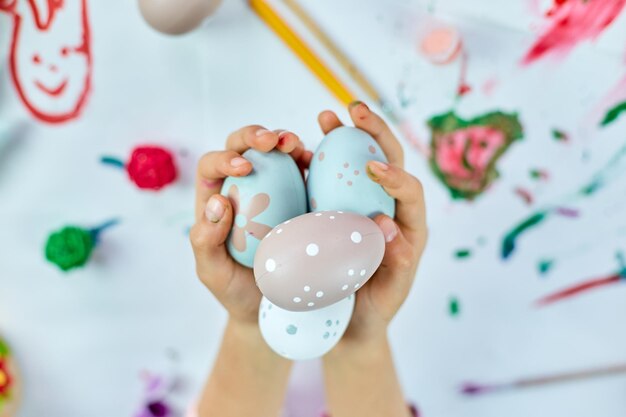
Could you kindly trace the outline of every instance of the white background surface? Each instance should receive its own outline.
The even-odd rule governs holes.
[[[178,396],[181,407],[197,395],[219,343],[225,314],[196,279],[192,255],[184,231],[192,220],[192,176],[196,158],[206,151],[221,148],[228,132],[252,122],[295,131],[312,148],[322,139],[315,122],[318,112],[329,107],[346,116],[335,100],[266,27],[238,1],[230,0],[197,32],[175,39],[156,34],[143,23],[134,2],[90,2],[95,67],[92,96],[80,121],[54,127],[37,124],[23,108],[9,80],[6,63],[9,20],[0,15],[0,120],[17,133],[0,147],[0,330],[13,345],[26,381],[21,417],[90,417],[131,416],[142,401],[141,369],[168,370],[165,351],[171,347],[180,353],[179,371],[188,379],[187,390]],[[626,239],[615,231],[626,224],[626,177],[615,178],[602,192],[575,205],[583,214],[579,221],[559,217],[525,237],[510,262],[499,261],[499,243],[504,231],[532,211],[511,191],[518,185],[532,186],[527,173],[530,168],[547,167],[553,177],[536,194],[538,207],[577,189],[626,142],[626,120],[599,131],[584,122],[589,112],[626,72],[621,56],[626,37],[626,13],[594,45],[584,44],[563,61],[544,60],[525,70],[516,65],[533,38],[528,28],[540,20],[523,1],[446,1],[436,3],[435,11],[461,29],[470,57],[469,81],[476,89],[459,103],[458,112],[467,118],[496,109],[520,112],[526,139],[514,145],[499,163],[500,180],[475,203],[453,202],[422,157],[407,147],[407,168],[425,183],[431,239],[411,295],[390,329],[399,372],[408,396],[427,417],[623,417],[626,413],[626,379],[617,377],[471,399],[460,397],[455,390],[462,380],[505,381],[526,376],[612,364],[626,361],[626,337],[624,331],[626,284],[600,290],[539,311],[530,306],[534,299],[585,278],[608,275],[616,270],[615,251],[626,248]],[[405,112],[422,138],[427,138],[425,120],[452,107],[458,67],[433,67],[416,54],[416,38],[426,13],[416,1],[310,1],[302,2],[393,101],[400,80],[416,100]],[[139,192],[122,173],[98,163],[101,154],[127,157],[133,146],[143,143],[158,143],[189,154],[178,158],[183,180],[159,193]],[[43,246],[47,233],[69,222],[89,226],[118,215],[123,223],[106,233],[88,268],[63,275],[44,260]],[[544,255],[571,253],[546,278],[537,276],[536,261]],[[572,143],[565,146],[549,138],[553,126],[572,132]],[[451,296],[461,299],[461,316],[449,318],[446,307]],[[479,85],[494,76],[500,81],[492,96],[481,94]],[[453,251],[466,246],[475,249],[473,258],[455,261]],[[304,384],[312,374],[302,371],[296,384]],[[589,162],[581,162],[582,151],[590,153]],[[309,409],[289,415],[315,415]],[[484,247],[477,246],[479,236],[487,239]],[[296,400],[289,408],[302,408]]]

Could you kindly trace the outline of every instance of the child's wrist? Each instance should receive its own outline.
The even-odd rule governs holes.
[[[229,317],[226,327],[225,336],[234,339],[239,344],[243,344],[258,353],[264,352],[263,354],[272,361],[290,363],[292,362],[284,358],[272,351],[263,338],[257,322],[252,323],[252,322]]]
[[[342,338],[339,342],[326,356],[330,361],[339,358],[350,357],[358,361],[361,358],[367,361],[371,356],[379,353],[382,349],[386,349],[388,345],[387,329],[385,328],[359,335],[358,337],[348,334]]]

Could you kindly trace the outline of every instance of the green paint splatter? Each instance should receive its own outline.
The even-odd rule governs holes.
[[[507,259],[515,249],[516,241],[520,235],[529,229],[539,224],[549,215],[549,211],[540,211],[527,218],[506,234],[502,242],[501,253],[502,259]]]
[[[455,251],[454,255],[457,259],[461,259],[468,258],[472,255],[471,249],[467,248],[462,248],[464,249],[459,249]]]
[[[547,180],[549,176],[549,175],[547,171],[543,169],[531,169],[529,172],[530,177],[535,180]]]
[[[431,131],[431,152],[430,165],[433,172],[443,183],[449,191],[452,199],[464,199],[471,200],[484,192],[499,176],[496,166],[498,160],[507,150],[513,142],[523,138],[523,128],[516,113],[507,113],[496,111],[484,114],[469,120],[465,120],[456,115],[453,111],[434,116],[428,120],[428,125]],[[449,169],[440,167],[438,160],[441,150],[450,146],[449,142],[452,135],[463,140],[463,154],[459,160],[447,161],[448,165],[459,164],[458,169],[468,174],[461,176]],[[488,153],[492,156],[484,165],[473,166],[468,157],[476,148],[489,148],[490,146],[494,148]],[[489,142],[490,136],[481,132],[486,137],[476,138],[477,131],[471,129],[478,126],[490,128],[501,133],[504,139],[504,143]]]
[[[450,316],[455,317],[459,315],[461,307],[460,306],[460,301],[455,297],[451,297],[449,301],[448,309]]]
[[[605,127],[607,126],[619,118],[622,113],[626,112],[626,101],[624,101],[611,108],[606,114],[602,121],[601,120],[600,126]]]
[[[10,351],[8,346],[1,338],[0,340],[0,357],[4,357],[9,355],[10,353]]]
[[[291,324],[287,326],[286,331],[289,335],[294,335],[296,334],[298,329],[297,328],[295,325]]]
[[[552,259],[542,259],[538,262],[537,267],[538,271],[540,275],[547,275],[547,273],[551,270],[555,263],[556,262]]]
[[[565,131],[558,129],[554,128],[551,132],[552,136],[553,139],[557,141],[565,142],[569,141],[569,136]]]

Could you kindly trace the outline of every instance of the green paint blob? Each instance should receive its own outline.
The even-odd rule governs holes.
[[[538,262],[537,267],[538,271],[540,275],[547,275],[555,264],[555,261],[552,259],[543,259]]]
[[[330,327],[332,325],[332,321],[331,320],[327,320],[325,323],[327,327]]]
[[[292,324],[291,324],[287,326],[286,331],[289,335],[295,335],[297,332],[297,327]]]
[[[468,258],[471,256],[471,249],[465,248],[461,249],[458,249],[454,254],[454,255],[457,259],[461,259]]]
[[[608,110],[600,124],[600,126],[605,127],[607,126],[619,118],[622,113],[626,112],[626,101],[620,103]]]
[[[501,253],[502,259],[507,259],[515,249],[516,241],[519,237],[522,234],[529,229],[538,225],[550,214],[546,211],[541,211],[532,215],[520,223],[505,235],[502,242]]]
[[[551,133],[553,139],[558,141],[562,141],[564,142],[569,140],[569,136],[565,131],[558,129],[554,128]]]
[[[455,297],[452,297],[449,301],[448,309],[449,311],[450,316],[455,317],[459,315],[460,313],[460,309],[461,309],[459,300]]]
[[[57,265],[61,270],[66,271],[74,268],[83,266],[89,258],[93,249],[95,243],[91,232],[81,228],[73,226],[67,226],[53,233],[48,237],[45,248],[45,255],[47,260]]]
[[[329,332],[325,332],[323,336],[324,339],[328,339],[330,337],[330,333]]]

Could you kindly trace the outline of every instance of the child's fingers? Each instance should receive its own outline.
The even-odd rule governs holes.
[[[190,230],[190,241],[193,249],[199,276],[203,279],[209,288],[214,291],[214,282],[206,282],[207,277],[221,278],[215,271],[223,271],[224,265],[228,264],[230,260],[225,247],[225,242],[231,229],[233,220],[233,210],[228,198],[219,194],[215,194],[209,199],[204,208],[202,215]]]
[[[251,148],[264,152],[268,152],[277,146],[279,139],[278,134],[259,125],[251,125],[240,129],[230,134],[227,139],[226,146],[227,149],[242,153]]]
[[[341,122],[336,114],[331,111],[327,110],[320,113],[318,117],[318,122],[322,131],[325,135],[336,128],[343,126],[342,122]]]
[[[418,239],[424,240],[426,232],[426,219],[425,204],[422,185],[419,180],[402,169],[396,166],[376,161],[369,161],[366,166],[366,172],[370,179],[381,185],[390,196],[396,199],[396,218],[399,223],[408,230],[410,239],[416,243]]]
[[[308,169],[310,163],[313,156],[313,152],[305,149],[304,145],[301,141],[296,147],[290,154],[300,169]]]
[[[412,244],[407,239],[401,229],[394,220],[387,216],[382,214],[375,217],[374,220],[382,231],[386,242],[384,258],[381,263],[381,267],[391,269],[395,271],[400,271],[409,272],[413,270],[417,263],[417,254]],[[390,274],[390,276],[395,276],[398,274]]]
[[[402,167],[404,166],[404,155],[402,146],[388,126],[382,118],[373,112],[364,103],[356,101],[350,104],[349,111],[351,117],[356,127],[368,132],[378,142],[390,163]]]
[[[197,221],[202,218],[207,202],[212,195],[219,193],[224,178],[228,176],[244,176],[250,173],[252,169],[252,164],[235,151],[218,151],[205,154],[199,161],[197,171],[195,212]]]
[[[289,131],[283,130],[275,130],[275,132],[278,136],[278,140],[276,148],[280,151],[284,153],[291,153],[297,147],[300,142],[299,137],[295,134]]]

